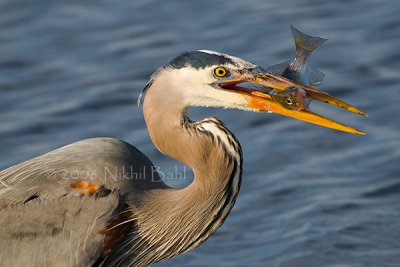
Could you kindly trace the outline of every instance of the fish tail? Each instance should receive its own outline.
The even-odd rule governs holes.
[[[296,50],[304,50],[309,52],[313,51],[319,47],[328,40],[323,38],[311,36],[303,33],[291,25],[291,28],[296,47]]]

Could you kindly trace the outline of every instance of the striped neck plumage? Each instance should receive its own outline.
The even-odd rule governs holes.
[[[209,118],[196,122],[192,122],[186,126],[189,131],[194,131],[198,136],[202,136],[210,141],[215,149],[209,149],[209,159],[204,159],[209,167],[209,171],[203,169],[203,173],[198,173],[195,177],[191,193],[196,194],[193,190],[199,191],[204,191],[205,197],[200,199],[195,199],[195,201],[210,201],[205,206],[205,213],[209,212],[210,218],[204,223],[201,231],[199,231],[197,237],[187,245],[186,250],[190,250],[198,246],[203,242],[220,227],[232,209],[239,191],[241,182],[242,166],[242,151],[239,143],[235,137],[225,126],[222,122],[215,118]]]
[[[194,122],[189,120],[184,109],[180,109],[175,105],[164,105],[159,101],[153,102],[151,89],[144,101],[144,115],[152,141],[160,151],[186,164],[193,170],[194,180],[190,185],[182,189],[172,189],[155,192],[148,198],[153,201],[145,204],[145,212],[137,219],[139,232],[145,243],[152,243],[157,249],[158,253],[153,255],[151,251],[141,251],[141,255],[148,253],[146,258],[150,257],[154,260],[159,261],[193,249],[203,242],[220,227],[230,212],[234,204],[240,188],[242,169],[242,153],[240,145],[236,138],[225,126],[222,122],[215,118],[209,118]],[[157,103],[157,108],[149,108],[153,103]],[[156,237],[151,235],[151,233],[161,233]],[[164,218],[161,222],[158,218]]]
[[[194,176],[193,183],[182,189],[171,188],[146,192],[146,201],[141,205],[140,209],[132,211],[136,219],[138,238],[133,244],[134,266],[143,266],[147,263],[163,260],[193,249],[201,244],[221,226],[230,212],[234,204],[240,188],[242,169],[242,153],[240,145],[233,134],[228,130],[222,122],[214,118],[209,118],[193,122],[186,115],[187,107],[180,104],[178,96],[168,95],[163,90],[162,83],[157,80],[149,88],[143,103],[144,116],[151,140],[161,152],[187,165],[193,170]]]

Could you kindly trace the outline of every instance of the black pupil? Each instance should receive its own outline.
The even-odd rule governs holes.
[[[287,104],[291,105],[292,104],[293,104],[292,100],[288,98],[289,99],[286,99]]]
[[[224,75],[224,70],[223,69],[219,69],[218,72],[219,75]]]

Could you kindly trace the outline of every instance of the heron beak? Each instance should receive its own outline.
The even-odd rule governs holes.
[[[234,91],[245,96],[248,102],[248,106],[252,109],[259,111],[267,111],[272,112],[304,121],[325,127],[334,129],[354,134],[366,134],[354,128],[347,126],[306,109],[300,110],[288,109],[283,106],[272,98],[269,92],[268,88],[282,91],[290,87],[295,87],[303,89],[306,93],[305,97],[309,99],[319,101],[348,110],[359,115],[368,116],[367,114],[355,107],[326,93],[305,85],[295,82],[283,77],[272,74],[261,68],[259,67],[250,69],[240,70],[235,73],[231,79],[227,80],[220,84],[221,88]],[[250,83],[263,86],[263,88],[244,88],[237,85],[241,83]]]

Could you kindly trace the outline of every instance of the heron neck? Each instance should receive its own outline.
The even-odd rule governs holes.
[[[154,144],[159,151],[185,164],[191,168],[195,174],[195,178],[193,182],[189,187],[194,187],[200,190],[208,190],[212,188],[224,187],[233,169],[228,167],[233,161],[237,161],[239,166],[241,159],[241,150],[240,145],[231,132],[217,119],[206,119],[196,122],[192,122],[186,114],[187,108],[175,103],[169,103],[163,99],[158,99],[159,96],[154,96],[150,91],[146,96],[144,104],[144,115],[149,134]]]
[[[156,217],[165,219],[156,226],[145,225],[144,229],[155,227],[164,231],[164,239],[159,243],[163,246],[179,246],[179,253],[193,249],[206,240],[223,222],[233,206],[240,187],[241,171],[241,148],[234,136],[227,130],[221,122],[215,119],[207,119],[197,122],[191,122],[186,115],[186,109],[177,103],[171,103],[154,94],[150,90],[146,96],[144,103],[144,116],[150,136],[153,142],[160,151],[184,163],[192,168],[195,176],[194,180],[188,187],[178,190],[174,189],[155,192],[152,196],[152,203],[148,203],[148,209]],[[179,224],[180,221],[185,222],[184,225]]]

